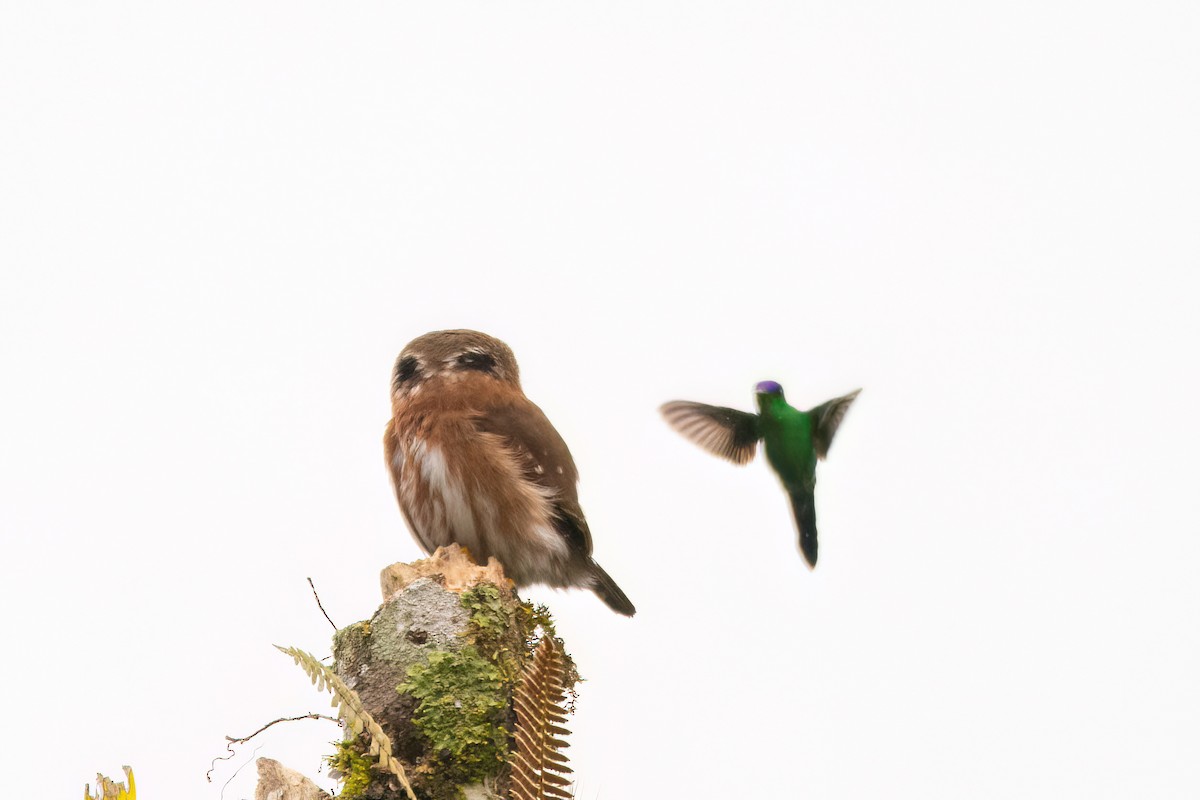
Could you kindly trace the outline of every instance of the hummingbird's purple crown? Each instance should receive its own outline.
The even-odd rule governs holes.
[[[760,382],[756,385],[756,393],[777,394],[782,393],[782,386],[777,382],[768,380]]]

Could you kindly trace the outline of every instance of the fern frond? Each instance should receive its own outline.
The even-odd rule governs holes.
[[[85,800],[136,800],[136,790],[132,770],[129,766],[121,767],[125,773],[128,784],[127,789],[125,783],[115,782],[97,773],[97,788],[95,796],[91,792],[90,785],[85,785]]]
[[[397,777],[411,800],[417,800],[416,796],[401,763],[394,757],[390,739],[377,722],[364,707],[356,692],[344,683],[332,670],[310,654],[297,648],[284,648],[276,645],[277,649],[293,658],[294,662],[303,669],[320,691],[331,691],[333,695],[332,706],[338,707],[338,715],[356,736],[365,730],[370,736],[370,754],[377,759],[378,764]]]
[[[569,744],[562,738],[571,732],[565,728],[566,712],[563,706],[566,694],[566,659],[560,647],[552,636],[543,637],[523,675],[521,684],[513,698],[517,719],[515,729],[516,749],[512,758],[511,800],[568,800],[573,796],[565,789],[572,783],[566,776],[572,772],[562,751]]]

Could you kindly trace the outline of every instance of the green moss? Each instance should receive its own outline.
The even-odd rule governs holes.
[[[528,654],[532,657],[533,652],[542,636],[556,637],[555,626],[548,607],[543,604],[534,605],[526,602],[520,604],[522,619],[522,633],[524,637]]]
[[[467,646],[457,651],[431,653],[428,664],[411,666],[407,672],[408,681],[398,687],[399,691],[410,695],[418,701],[412,721],[428,740],[429,750],[437,764],[427,764],[427,774],[438,777],[437,783],[447,785],[476,783],[499,773],[506,763],[509,733],[505,724],[508,712],[508,697],[502,672],[473,646]]]
[[[371,767],[373,760],[356,748],[354,743],[349,741],[335,742],[336,752],[325,759],[331,770],[339,774],[342,782],[342,789],[338,796],[342,800],[352,800],[362,797],[372,780]]]
[[[512,594],[489,583],[480,583],[464,591],[460,597],[461,605],[471,613],[470,624],[465,636],[482,654],[496,665],[507,685],[512,686],[518,681],[525,666],[531,658],[537,643],[543,635],[555,636],[554,624],[547,607],[519,601]]]
[[[470,622],[464,637],[500,671],[502,681],[509,687],[518,679],[526,657],[527,648],[523,646],[525,605],[492,584],[481,583],[463,592],[460,597],[460,604],[470,612]]]
[[[481,633],[492,632],[501,632],[507,628],[506,622],[512,618],[512,607],[516,605],[515,601],[505,597],[496,585],[489,583],[480,583],[463,591],[460,596],[460,604],[471,612],[471,625]]]

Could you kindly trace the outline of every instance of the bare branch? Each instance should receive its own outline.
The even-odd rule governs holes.
[[[206,773],[206,781],[212,783],[212,772],[216,769],[216,761],[230,760],[237,755],[232,745],[246,743],[262,732],[276,724],[283,722],[297,721],[306,719],[325,720],[336,723],[341,727],[341,721],[333,717],[315,713],[310,713],[305,715],[288,718],[280,718],[266,724],[247,736],[238,738],[226,736],[227,743],[226,748],[228,755],[222,755],[214,758],[210,763],[210,768]]]

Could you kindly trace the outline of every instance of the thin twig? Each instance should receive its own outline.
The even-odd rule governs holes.
[[[210,763],[210,768],[206,773],[206,781],[212,782],[211,774],[215,769],[216,762],[220,760],[230,760],[238,754],[233,750],[232,745],[245,743],[272,726],[279,723],[309,719],[326,720],[334,722],[341,726],[341,721],[333,717],[315,713],[310,713],[305,715],[289,718],[280,718],[266,724],[247,736],[238,738],[226,736],[227,743],[226,748],[228,755],[216,756]]]
[[[310,585],[319,608],[336,633],[339,629],[330,618],[323,607],[312,580],[310,576],[307,580]]]
[[[250,758],[237,768],[227,781],[222,785],[220,794],[219,796],[220,800],[223,800],[225,791],[228,786],[246,766],[254,760],[256,755],[262,748],[261,744],[252,751]]]

